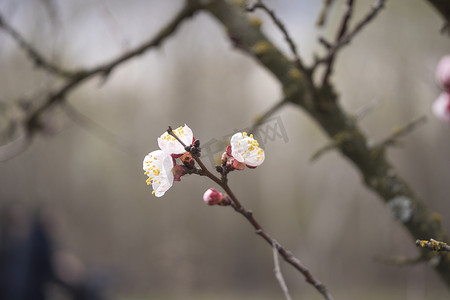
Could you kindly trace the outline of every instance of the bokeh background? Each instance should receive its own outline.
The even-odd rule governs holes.
[[[24,152],[0,164],[0,204],[20,203],[27,213],[40,209],[51,210],[52,235],[58,248],[74,256],[87,272],[100,278],[112,299],[284,299],[273,273],[272,251],[243,218],[228,208],[206,206],[201,199],[203,192],[215,184],[197,176],[184,177],[161,198],[152,196],[141,167],[143,156],[157,148],[157,138],[167,127],[188,124],[203,143],[222,139],[237,130],[249,127],[256,116],[264,112],[282,97],[278,82],[251,58],[232,47],[222,26],[207,13],[199,13],[183,24],[179,30],[160,47],[121,65],[104,82],[100,77],[90,80],[70,94],[67,100],[72,107],[96,124],[56,108],[47,117],[50,130],[36,139]],[[284,126],[288,140],[276,138],[265,143],[266,162],[258,168],[230,174],[230,186],[270,234],[294,253],[331,291],[336,299],[444,299],[449,297],[447,288],[426,264],[403,267],[387,266],[373,260],[377,254],[411,256],[417,254],[414,243],[405,230],[396,222],[383,202],[363,187],[360,176],[350,163],[332,150],[313,163],[310,156],[329,141],[316,124],[296,106],[285,106],[274,115]],[[332,80],[347,111],[354,112],[370,103],[377,105],[360,124],[374,142],[389,135],[393,128],[425,115],[429,121],[405,137],[401,147],[389,150],[389,156],[401,175],[405,177],[432,210],[440,213],[445,228],[449,229],[448,179],[450,174],[450,128],[433,117],[429,107],[440,91],[434,80],[434,69],[439,59],[450,50],[450,38],[438,32],[444,21],[424,0],[390,0],[379,16],[340,53]],[[1,0],[1,15],[46,57],[67,68],[91,67],[110,60],[155,35],[182,6],[183,1],[57,0]],[[0,31],[0,100],[3,122],[7,119],[6,108],[19,99],[41,99],[49,89],[58,87],[62,82],[35,66],[9,36]],[[308,62],[322,50],[317,41],[318,36],[332,37],[342,14],[344,1],[337,1],[323,30],[314,26],[323,1],[267,1],[267,4],[275,10],[298,45],[300,54]],[[289,265],[282,263],[281,267],[291,293],[297,299],[322,299]],[[290,54],[280,32],[265,15],[257,12],[263,21],[262,29],[285,53]],[[356,1],[354,21],[362,17],[374,1]]]

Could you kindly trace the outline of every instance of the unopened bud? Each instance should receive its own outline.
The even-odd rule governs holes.
[[[227,163],[228,157],[228,156],[227,152],[224,152],[221,157],[221,164],[223,164],[223,165]]]
[[[192,156],[189,152],[185,152],[180,158],[180,159],[186,167],[191,168],[194,166],[195,162],[195,161],[192,157]]]
[[[231,200],[228,196],[228,195],[222,193],[213,188],[210,188],[204,193],[203,198],[204,202],[209,205],[217,205],[226,206],[231,204]]]
[[[223,172],[223,167],[221,166],[217,166],[215,167],[217,172],[222,174]]]

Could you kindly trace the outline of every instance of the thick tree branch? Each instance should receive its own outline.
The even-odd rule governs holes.
[[[312,117],[328,136],[333,137],[340,133],[344,132],[348,134],[347,138],[341,143],[337,147],[342,154],[353,163],[360,172],[364,182],[368,188],[380,196],[383,201],[387,203],[394,216],[410,233],[414,240],[433,237],[448,243],[449,239],[439,221],[401,176],[397,172],[387,159],[384,152],[378,148],[373,148],[365,135],[352,117],[346,114],[338,103],[338,98],[331,85],[326,85],[319,88],[312,87],[308,84],[304,74],[297,76],[292,76],[291,70],[295,67],[267,38],[259,29],[252,26],[242,9],[226,2],[217,0],[206,4],[205,8],[223,24],[234,43],[260,63],[264,67],[281,83],[286,98],[290,102],[302,107]],[[433,266],[445,282],[450,286],[450,256],[444,256]],[[373,13],[368,19],[372,18],[385,2],[380,0],[377,7],[373,8]],[[356,32],[351,30],[350,35]]]
[[[449,23],[450,25],[450,1],[446,0],[427,0],[427,2],[431,4],[443,17],[448,25]]]

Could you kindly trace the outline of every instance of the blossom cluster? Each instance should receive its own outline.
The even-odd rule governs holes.
[[[435,100],[432,106],[432,110],[435,116],[441,120],[450,123],[450,55],[445,55],[439,62],[436,71],[436,78],[437,82],[443,90],[439,97]]]
[[[146,181],[148,185],[152,185],[154,195],[158,197],[163,196],[168,189],[172,186],[175,178],[174,173],[175,158],[181,156],[186,152],[182,144],[179,142],[171,135],[167,131],[158,138],[158,144],[161,150],[156,150],[146,155],[143,161],[143,169],[148,177]],[[190,145],[194,142],[193,131],[186,125],[174,130],[175,135],[186,145]]]
[[[147,185],[152,185],[153,193],[156,197],[160,197],[164,195],[166,191],[170,189],[174,181],[180,181],[181,176],[195,172],[195,161],[193,156],[199,157],[201,152],[200,145],[200,141],[195,139],[192,131],[186,124],[172,131],[177,136],[179,140],[167,132],[163,133],[158,139],[158,145],[160,149],[153,151],[146,155],[143,161],[143,169],[148,177],[147,180]],[[243,170],[246,166],[250,168],[254,168],[262,164],[265,158],[264,150],[260,148],[258,143],[251,134],[249,135],[245,132],[238,132],[232,136],[230,145],[222,156],[222,165],[227,171],[218,171],[223,175],[233,170]],[[210,205],[229,205],[229,198],[214,189],[210,189],[208,193],[205,193],[204,200]],[[182,165],[176,164],[176,159],[181,159]]]

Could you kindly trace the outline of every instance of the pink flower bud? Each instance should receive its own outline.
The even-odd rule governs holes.
[[[227,152],[224,152],[221,157],[221,162],[222,164],[226,164],[228,159],[228,155]]]
[[[437,118],[450,124],[450,94],[446,92],[444,92],[436,99],[432,106],[432,111],[433,113]]]
[[[219,205],[224,206],[232,204],[230,199],[227,195],[220,192],[213,188],[210,188],[204,193],[203,198],[204,202],[208,204],[209,205]]]
[[[437,66],[436,71],[436,79],[439,85],[446,91],[450,92],[450,55],[445,55],[447,56],[442,57]]]

